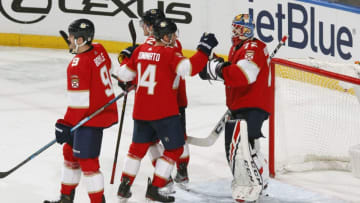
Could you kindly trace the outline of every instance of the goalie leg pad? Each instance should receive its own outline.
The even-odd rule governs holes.
[[[233,135],[234,133],[235,124],[235,120],[228,120],[225,124],[225,147],[226,157],[229,164],[230,164],[230,148],[234,149],[231,147]]]
[[[253,151],[249,144],[248,137],[248,133],[247,122],[244,120],[236,120],[232,141],[230,147],[230,165],[234,178],[231,185],[233,198],[237,200],[254,201],[258,199],[261,192],[263,188],[263,181],[258,168],[255,162],[252,157]]]
[[[266,189],[267,189],[269,178],[269,169],[267,160],[264,155],[260,152],[260,143],[258,139],[256,139],[255,142],[255,148],[256,149],[252,150],[252,156],[255,163],[257,167],[258,168],[263,181],[263,189],[262,193],[263,195]]]

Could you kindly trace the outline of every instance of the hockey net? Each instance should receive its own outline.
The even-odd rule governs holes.
[[[360,102],[355,93],[356,86],[360,85],[360,66],[353,64],[347,65],[307,59],[286,60],[275,58],[271,61],[272,73],[272,86],[274,90],[274,102],[272,115],[269,121],[269,160],[270,174],[275,177],[275,172],[280,173],[292,171],[335,170],[350,170],[349,154],[348,150],[352,146],[360,143]]]

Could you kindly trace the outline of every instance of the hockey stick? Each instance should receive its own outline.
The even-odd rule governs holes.
[[[218,138],[220,134],[223,130],[225,126],[226,121],[229,119],[231,113],[228,109],[225,113],[217,123],[215,127],[208,136],[204,138],[200,138],[189,136],[188,135],[187,142],[190,144],[205,147],[213,145]],[[280,48],[284,45],[286,40],[287,40],[287,36],[283,36],[282,40],[281,40],[272,53],[269,58],[269,61],[273,58]],[[269,71],[269,80],[271,83],[270,73]]]
[[[125,107],[126,107],[127,99],[127,93],[124,97],[121,115],[120,123],[119,127],[117,140],[115,152],[111,178],[110,183],[111,184],[115,183],[114,182],[115,173],[116,169],[118,154],[121,136],[124,119]],[[131,19],[128,25],[132,40],[132,43],[134,47],[136,43],[136,34],[133,22]],[[115,75],[111,75],[118,80],[119,80]],[[126,90],[127,92],[130,90]]]
[[[8,171],[4,172],[0,172],[0,178],[3,178],[7,176],[35,157],[44,151],[55,143],[56,143],[56,139],[53,140],[41,148],[31,155],[26,159]],[[115,102],[122,97],[128,94],[128,92],[123,92],[113,99],[108,102],[108,103],[101,107],[96,111],[87,117],[83,119],[76,125],[72,128],[71,127],[71,132],[75,131],[78,128],[88,121],[101,112],[106,108]],[[129,88],[129,92],[132,88],[133,90],[135,86],[134,85]]]
[[[135,46],[136,42],[136,33],[133,22],[134,21],[130,20],[128,26],[131,36],[132,40],[132,45]]]
[[[69,47],[70,44],[70,41],[68,40],[68,36],[66,32],[62,30],[59,31],[59,32],[62,37]]]
[[[219,136],[225,126],[226,121],[228,121],[229,120],[230,112],[231,111],[227,110],[218,122],[215,127],[208,136],[204,138],[200,138],[189,136],[188,135],[187,140],[188,144],[190,144],[205,147],[213,145]]]

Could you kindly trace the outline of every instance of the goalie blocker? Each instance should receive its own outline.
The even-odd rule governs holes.
[[[225,127],[225,144],[227,160],[234,178],[233,179],[231,184],[233,200],[234,199],[239,202],[248,201],[256,201],[267,187],[269,174],[267,162],[260,150],[260,146],[257,139],[249,139],[248,126],[245,119],[228,120]]]

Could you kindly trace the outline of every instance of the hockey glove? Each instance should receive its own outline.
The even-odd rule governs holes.
[[[121,64],[125,57],[128,58],[130,58],[133,52],[139,45],[134,45],[136,46],[130,46],[120,52],[118,58],[119,63]]]
[[[63,144],[64,142],[71,143],[72,143],[71,129],[72,127],[62,119],[58,119],[55,125],[55,132],[56,140],[59,144]]]
[[[222,72],[223,68],[230,65],[232,63],[228,62],[224,62],[224,59],[220,57],[219,58],[215,58],[208,61],[207,64],[199,74],[200,78],[204,80],[214,80],[223,81],[223,76]]]
[[[212,33],[204,33],[201,38],[199,44],[198,43],[197,49],[202,51],[208,55],[209,56],[210,56],[212,49],[218,45],[218,42],[214,34]]]

